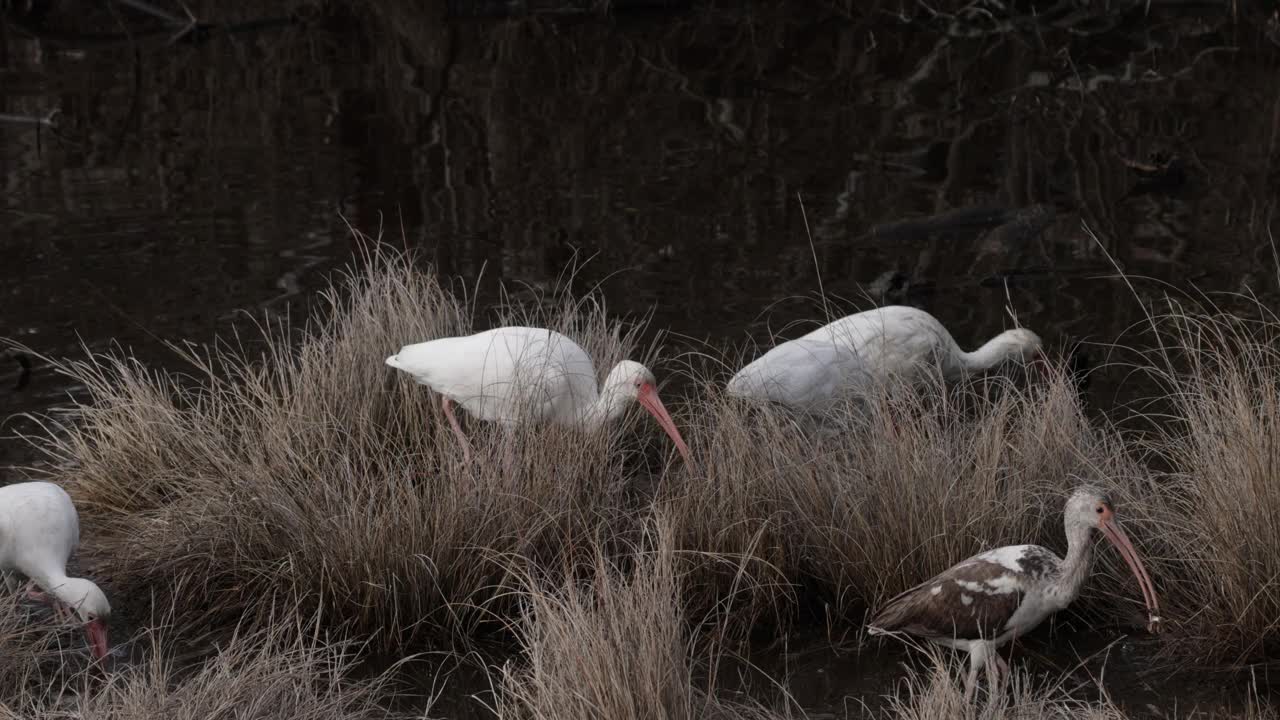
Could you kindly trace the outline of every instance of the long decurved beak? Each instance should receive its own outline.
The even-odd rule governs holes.
[[[100,619],[96,619],[85,624],[84,629],[88,638],[92,653],[96,660],[101,660],[107,656],[109,652],[108,641],[108,631],[105,622]]]
[[[1148,631],[1154,632],[1158,630],[1160,621],[1159,602],[1152,582],[1136,550],[1118,522],[1112,516],[1099,520],[1099,527],[1108,540],[1115,546],[1138,581],[1149,613]]]
[[[636,399],[655,419],[675,444],[687,464],[691,463],[688,447],[679,432],[674,422],[661,401],[653,384],[645,383],[640,388]]]

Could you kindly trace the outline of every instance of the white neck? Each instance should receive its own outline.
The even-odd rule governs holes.
[[[616,384],[607,384],[597,396],[596,400],[587,407],[580,419],[581,424],[588,427],[598,427],[609,423],[624,414],[632,398],[623,392],[623,386]]]
[[[68,576],[62,571],[56,571],[32,577],[36,584],[49,594],[55,597],[64,605],[74,608],[80,605],[84,598],[82,593],[73,593],[74,588],[68,584],[73,578]]]
[[[31,576],[31,580],[38,586],[47,592],[56,594],[56,589],[62,587],[71,578],[61,570],[54,571]]]
[[[1059,574],[1053,583],[1058,592],[1068,602],[1077,597],[1088,575],[1092,562],[1092,531],[1088,526],[1074,525],[1067,528],[1068,550],[1066,557],[1059,570]]]
[[[992,369],[1009,358],[1013,346],[1010,340],[1002,335],[993,338],[972,352],[963,352],[959,355],[961,370],[965,374],[982,372]]]

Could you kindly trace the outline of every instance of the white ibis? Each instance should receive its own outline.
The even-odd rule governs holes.
[[[867,389],[873,384],[897,377],[914,383],[933,367],[939,367],[945,380],[954,381],[1011,360],[1028,360],[1041,353],[1041,339],[1028,329],[1018,328],[1002,332],[973,352],[964,352],[941,323],[926,311],[904,306],[887,306],[850,315],[830,323],[798,339],[779,344],[737,373],[727,385],[728,394],[754,400],[776,402],[804,412],[820,414],[840,399],[842,393]]]
[[[1138,554],[1118,522],[1108,496],[1097,488],[1086,487],[1076,490],[1065,503],[1064,522],[1068,546],[1065,560],[1043,547],[1032,545],[1007,546],[978,554],[888,601],[869,623],[869,634],[902,633],[969,653],[970,667],[965,686],[965,700],[971,699],[979,666],[985,666],[993,694],[999,674],[1009,671],[997,648],[1032,629],[1053,613],[1066,607],[1077,597],[1092,565],[1092,532],[1097,528],[1117,549],[1137,579],[1149,613],[1149,630],[1155,632],[1160,621],[1158,598]]]
[[[410,374],[418,382],[441,394],[443,410],[469,459],[469,446],[451,407],[455,402],[477,417],[510,426],[526,422],[546,422],[595,427],[619,417],[633,400],[645,408],[668,434],[687,463],[689,450],[657,393],[655,375],[640,363],[622,360],[608,374],[600,390],[592,360],[578,344],[562,334],[547,329],[512,326],[494,329],[463,337],[449,337],[402,347],[398,353],[387,358],[386,364]]]
[[[0,487],[0,573],[9,591],[16,591],[20,584],[14,574],[22,575],[41,591],[29,589],[31,598],[50,602],[61,616],[66,609],[78,617],[85,631],[95,658],[101,659],[108,654],[108,632],[106,624],[111,612],[110,605],[99,587],[88,579],[67,577],[66,561],[79,542],[79,526],[77,512],[69,496],[59,486],[45,482],[27,482]]]

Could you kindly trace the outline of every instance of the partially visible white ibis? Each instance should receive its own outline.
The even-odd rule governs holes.
[[[387,358],[385,364],[408,373],[418,382],[441,394],[443,410],[469,458],[469,445],[453,413],[452,404],[457,403],[478,418],[511,426],[526,422],[548,422],[589,427],[600,426],[622,415],[633,400],[652,414],[688,462],[688,448],[657,393],[655,375],[640,363],[620,361],[608,374],[602,386],[598,386],[594,365],[586,352],[568,337],[547,329],[511,326],[494,329],[462,337],[449,337],[402,347],[398,353]]]
[[[1063,511],[1068,550],[1064,560],[1042,546],[1029,545],[1007,546],[978,554],[889,600],[868,624],[870,634],[902,633],[969,653],[970,667],[965,686],[965,699],[971,699],[979,666],[985,666],[993,693],[999,676],[1009,669],[999,654],[998,648],[1039,625],[1049,615],[1068,606],[1078,595],[1092,565],[1092,531],[1099,530],[1117,549],[1137,579],[1149,614],[1148,630],[1156,631],[1160,622],[1158,598],[1140,557],[1115,517],[1113,506],[1105,492],[1086,486],[1072,493]]]
[[[1041,338],[1022,327],[1002,332],[973,352],[964,352],[943,325],[928,312],[907,306],[888,306],[850,315],[830,323],[798,339],[779,344],[737,373],[727,385],[728,394],[754,400],[776,402],[804,412],[822,414],[847,393],[860,394],[874,385],[896,378],[910,382],[919,382],[936,366],[946,381],[954,381],[1013,360],[1027,361],[1041,353]]]
[[[50,601],[61,616],[64,610],[74,614],[83,625],[95,658],[100,659],[108,654],[108,632],[106,624],[111,612],[109,603],[97,585],[85,578],[71,578],[66,575],[66,562],[79,541],[79,525],[77,512],[69,496],[59,486],[45,482],[27,482],[0,487],[0,573],[9,591],[16,591],[21,584],[14,575],[22,575],[42,591],[29,592],[33,598]]]

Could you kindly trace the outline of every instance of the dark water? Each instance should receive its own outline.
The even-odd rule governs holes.
[[[1131,718],[1237,718],[1250,699],[1272,697],[1274,684],[1265,668],[1257,669],[1252,687],[1212,674],[1184,674],[1173,680],[1153,666],[1151,659],[1161,640],[1095,631],[1076,623],[1069,610],[1017,642],[1012,654],[1012,667],[1026,672],[1036,688],[1057,687],[1077,700],[1102,701],[1103,692]],[[746,656],[724,655],[716,663],[695,654],[697,683],[714,683],[719,697],[742,702],[757,702],[776,709],[801,710],[809,720],[839,720],[883,717],[892,706],[892,695],[906,695],[906,679],[911,673],[927,681],[932,661],[899,644],[830,637],[809,629],[790,636],[786,647],[769,647]],[[476,662],[454,660],[413,663],[401,669],[410,706],[430,706],[432,717],[481,720],[492,716],[485,708],[493,705],[497,674],[487,672]],[[714,681],[707,671],[708,664],[715,666]],[[443,686],[452,691],[436,695],[435,690]],[[1023,717],[1032,718],[1030,710],[1023,708]],[[502,662],[489,660],[493,668]]]
[[[119,344],[160,365],[170,361],[161,340],[207,341],[231,328],[240,309],[305,315],[309,295],[356,252],[346,223],[418,250],[441,270],[491,294],[500,283],[534,292],[562,284],[567,266],[578,264],[574,290],[601,286],[615,313],[652,316],[674,350],[747,344],[821,315],[819,289],[848,307],[895,300],[927,308],[970,347],[1010,324],[1005,304],[1056,349],[1117,339],[1170,287],[1254,293],[1270,304],[1280,292],[1272,240],[1280,181],[1280,25],[1263,4],[1202,1],[993,3],[893,2],[742,5],[615,0],[612,12],[566,12],[586,3],[380,2],[328,5],[193,3],[201,27],[179,34],[180,3],[152,2],[166,19],[127,3],[25,2],[5,2],[0,71],[0,333],[55,357]],[[46,411],[77,390],[38,365],[21,391],[16,362],[0,365],[0,414]],[[1119,372],[1096,375],[1090,398],[1103,407],[1125,396]],[[30,460],[20,443],[0,440],[0,467]],[[1116,267],[1137,278],[1134,290],[1115,278]]]

